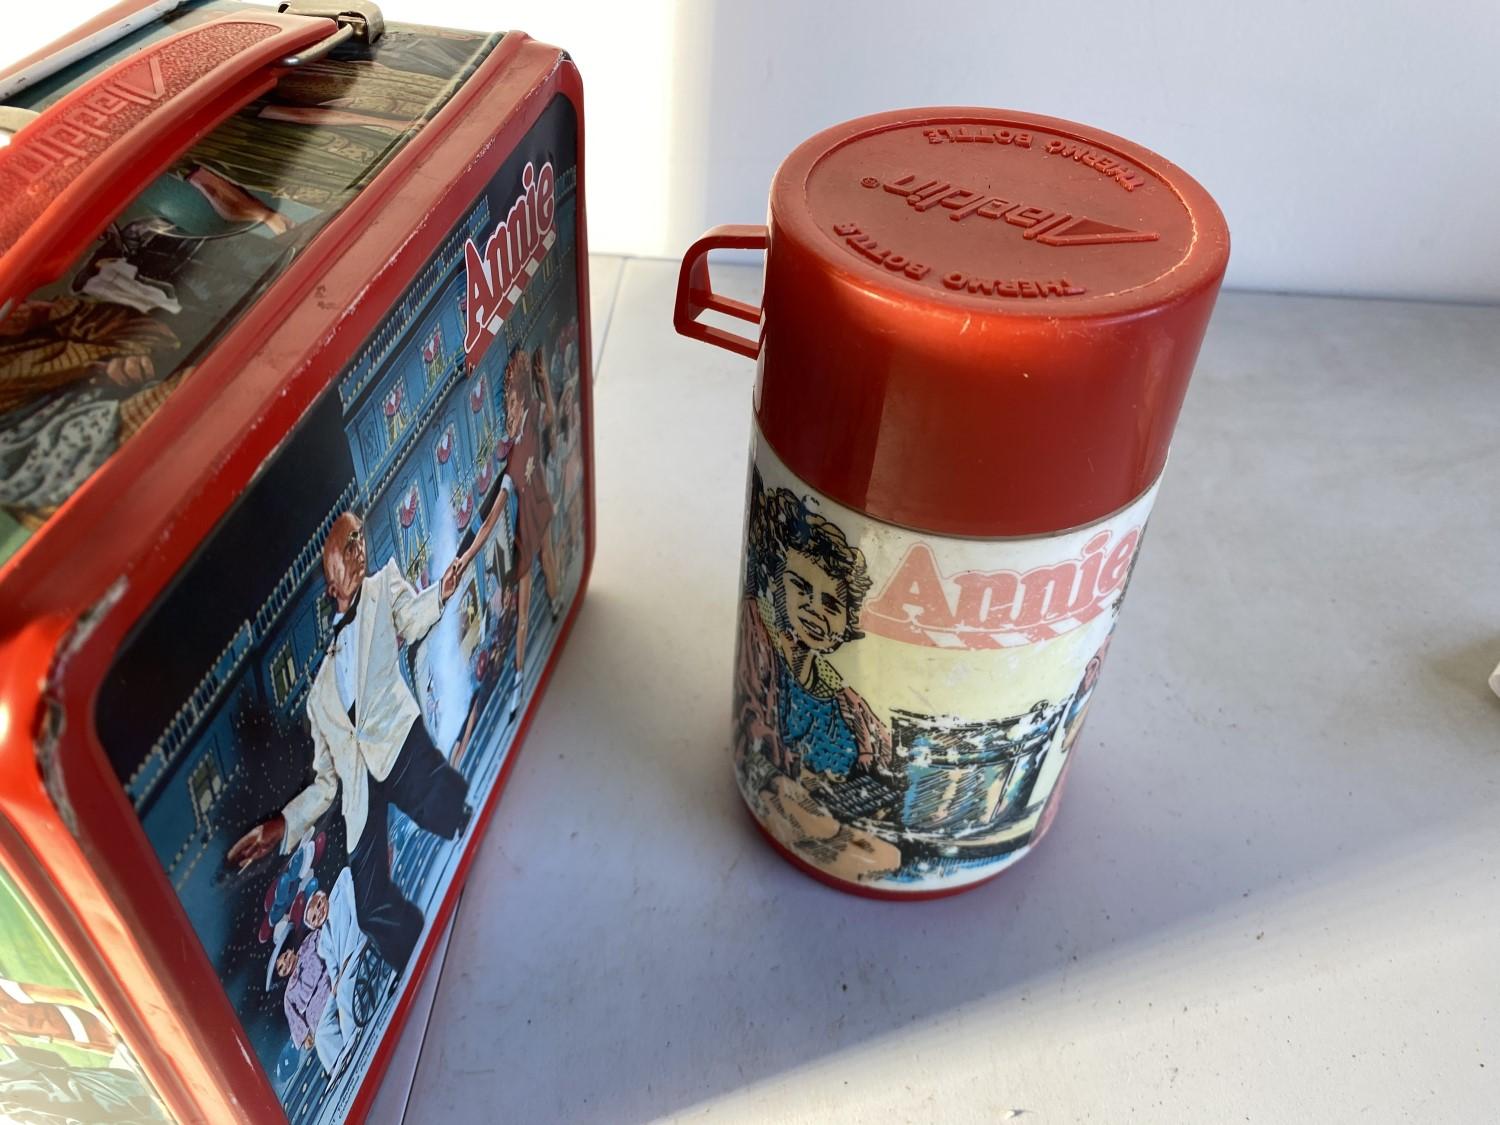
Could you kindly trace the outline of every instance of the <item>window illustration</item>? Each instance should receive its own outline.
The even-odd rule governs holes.
[[[397,493],[396,506],[398,551],[404,575],[418,590],[429,584],[428,567],[429,551],[423,499],[417,481],[413,478],[404,490]]]
[[[392,446],[398,442],[408,423],[408,415],[406,409],[404,386],[398,381],[386,395],[383,404],[383,411],[386,421],[388,438]]]
[[[460,476],[454,483],[451,490],[451,503],[456,527],[460,532],[468,527],[474,516],[476,505],[475,492],[472,481]]]
[[[277,652],[272,661],[271,668],[272,687],[278,706],[285,706],[293,692],[296,680],[296,667],[289,640]]]
[[[446,367],[446,357],[444,352],[442,328],[440,324],[435,324],[421,349],[423,363],[426,370],[428,387],[434,385],[442,376]]]
[[[335,606],[331,598],[322,597],[317,600],[316,609],[318,637],[318,647],[322,646],[332,630]]]
[[[205,823],[214,804],[224,788],[224,780],[215,755],[211,752],[194,767],[189,778],[189,788],[191,795],[195,819],[198,823]]]
[[[456,426],[451,421],[437,437],[433,445],[433,450],[438,474],[440,479],[449,472],[457,446]]]
[[[476,426],[480,433],[478,448],[482,451],[495,451],[498,441],[494,417],[494,410],[488,392],[488,381],[482,373],[472,381],[468,399],[469,408]]]

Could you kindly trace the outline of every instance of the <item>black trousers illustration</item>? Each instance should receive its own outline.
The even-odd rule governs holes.
[[[421,909],[404,897],[393,881],[390,864],[388,809],[392,805],[408,815],[418,827],[446,839],[456,838],[468,821],[468,782],[434,746],[421,719],[414,722],[392,769],[384,782],[369,777],[367,820],[358,843],[350,857],[357,917],[361,928],[383,958],[399,975],[403,972],[421,934],[424,918]]]

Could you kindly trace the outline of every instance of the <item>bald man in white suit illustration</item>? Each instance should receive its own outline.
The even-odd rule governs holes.
[[[309,692],[307,710],[314,746],[314,780],[275,816],[247,832],[229,851],[228,862],[243,867],[277,849],[288,852],[340,795],[359,926],[389,965],[402,973],[420,936],[424,920],[421,909],[402,895],[391,877],[387,821],[389,805],[401,809],[422,829],[447,839],[459,838],[471,818],[467,781],[434,745],[398,664],[402,645],[416,643],[432,629],[495,520],[492,512],[469,549],[447,568],[440,583],[417,593],[392,561],[368,576],[363,523],[351,512],[337,518],[324,545],[323,560],[329,593],[339,609],[331,642]]]

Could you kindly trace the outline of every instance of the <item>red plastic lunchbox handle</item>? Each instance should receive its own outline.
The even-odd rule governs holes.
[[[708,266],[708,253],[716,249],[742,249],[765,250],[768,244],[768,231],[764,226],[744,225],[720,225],[709,230],[690,247],[684,256],[678,282],[674,314],[674,327],[679,334],[715,345],[752,359],[759,357],[760,342],[701,322],[696,319],[703,311],[714,311],[756,324],[761,323],[762,309],[712,292]]]
[[[307,48],[348,37],[350,29],[329,18],[250,12],[227,15],[144,46],[58,100],[13,135],[0,152],[0,316],[17,300],[60,276],[110,222],[184,151],[229,115],[271,88],[285,69],[311,54]]]

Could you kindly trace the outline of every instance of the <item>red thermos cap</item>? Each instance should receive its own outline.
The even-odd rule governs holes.
[[[930,532],[991,537],[1038,534],[1086,524],[1119,509],[1148,488],[1161,471],[1188,381],[1227,261],[1229,240],[1223,216],[1204,188],[1176,166],[1138,145],[1085,126],[1040,116],[971,107],[893,111],[845,123],[806,140],[779,168],[772,190],[756,410],[763,435],[782,460],[812,487],[871,516]]]

